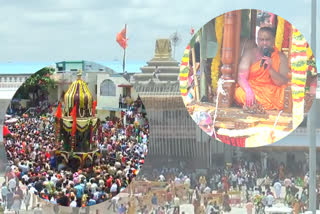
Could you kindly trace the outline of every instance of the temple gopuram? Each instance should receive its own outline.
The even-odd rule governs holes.
[[[63,112],[61,112],[61,106],[58,107],[56,118],[56,130],[58,149],[55,153],[58,164],[62,162],[68,166],[74,169],[91,166],[95,158],[100,155],[93,139],[96,132],[99,121],[95,116],[95,112],[96,102],[92,100],[94,99],[86,83],[81,79],[82,71],[80,70],[77,74],[77,79],[69,87],[64,96],[64,105]]]
[[[206,168],[212,165],[213,163],[218,164],[224,161],[224,156],[231,159],[233,148],[220,143],[213,143],[213,139],[211,138],[199,128],[189,115],[182,100],[179,88],[179,82],[178,78],[180,66],[178,62],[172,58],[171,51],[171,44],[169,39],[157,39],[155,47],[155,54],[153,58],[147,62],[147,65],[141,68],[141,73],[134,74],[132,83],[135,89],[141,98],[146,108],[150,126],[150,141],[148,153],[143,170],[149,166],[157,166],[165,161],[169,162],[173,166],[180,163],[187,164],[191,167]]]

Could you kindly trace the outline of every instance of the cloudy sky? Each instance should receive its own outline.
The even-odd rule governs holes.
[[[310,40],[311,22],[311,0],[289,0],[285,1],[275,0],[258,1],[252,0],[195,0],[188,2],[184,0],[154,0],[150,1],[134,0],[129,1],[121,0],[92,0],[88,1],[68,0],[45,0],[41,1],[33,0],[24,1],[12,0],[0,0],[1,5],[0,12],[0,62],[19,62],[23,61],[52,62],[63,60],[77,60],[106,61],[122,58],[123,51],[115,41],[116,33],[123,29],[125,22],[128,26],[128,37],[127,60],[137,60],[146,61],[152,58],[154,52],[155,40],[159,38],[169,38],[176,30],[182,39],[176,50],[176,59],[180,61],[183,51],[190,39],[190,30],[191,26],[197,30],[208,21],[221,14],[236,9],[262,9],[280,15],[296,26],[305,36],[308,41]],[[318,33],[320,27],[318,22]],[[320,52],[318,47],[318,57]]]

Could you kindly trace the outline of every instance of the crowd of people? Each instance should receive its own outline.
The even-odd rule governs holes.
[[[158,205],[154,210],[155,213],[163,213],[159,210],[167,210],[171,207],[175,208],[182,204],[193,204],[194,208],[194,213],[208,213],[206,214],[225,212],[230,212],[233,207],[242,207],[246,209],[248,213],[253,213],[253,208],[257,212],[266,208],[274,206],[279,203],[285,206],[293,209],[294,213],[303,212],[307,210],[308,202],[308,173],[304,171],[301,177],[291,171],[282,163],[273,163],[272,168],[265,171],[262,171],[258,164],[252,161],[245,161],[241,160],[230,165],[212,170],[205,174],[198,173],[194,170],[188,170],[176,168],[168,168],[154,169],[148,175],[145,172],[137,177],[142,180],[149,180],[163,182],[167,182],[170,187],[165,197],[167,201],[163,204],[158,203]],[[173,187],[186,188],[182,194],[178,194],[178,190]],[[230,199],[237,194],[237,201]],[[318,197],[317,202],[320,202]]]
[[[240,161],[239,164],[234,164],[212,170],[205,174],[196,171],[191,169],[165,167],[151,170],[139,174],[133,182],[146,181],[149,183],[156,181],[168,184],[163,187],[162,195],[158,195],[159,187],[153,188],[148,188],[148,192],[152,192],[152,197],[147,193],[142,194],[138,191],[131,192],[130,187],[124,192],[129,192],[128,196],[124,195],[118,195],[112,198],[108,203],[108,211],[115,213],[150,213],[151,209],[155,213],[159,214],[166,213],[181,213],[183,204],[193,204],[195,213],[217,214],[222,212],[228,212],[232,209],[241,207],[247,210],[248,213],[259,212],[267,207],[271,207],[278,203],[280,203],[287,207],[291,207],[295,213],[306,211],[308,202],[308,174],[304,172],[305,176],[301,178],[297,176],[288,177],[284,175],[292,174],[284,164],[279,164],[277,172],[271,171],[261,174],[259,168],[254,162],[246,162]],[[19,197],[19,191],[17,176],[14,180],[15,171],[11,167],[7,169],[6,179],[7,183],[2,186],[2,197],[11,209],[19,205],[19,200],[21,201],[21,193]],[[240,193],[240,200],[235,203],[231,200],[233,191]],[[32,185],[28,189],[28,193],[35,191]],[[28,201],[28,197],[24,196],[24,202],[30,203],[30,196]],[[146,206],[144,198],[148,198],[150,206]],[[92,185],[91,181],[86,182],[86,187]],[[13,194],[6,196],[3,195],[11,191]],[[72,190],[66,193],[71,195]],[[13,201],[11,195],[15,196]],[[33,199],[31,205],[34,206]]]
[[[91,166],[75,169],[64,163],[59,163],[55,154],[56,150],[60,149],[56,142],[54,117],[51,113],[44,116],[15,115],[18,122],[7,124],[11,134],[4,139],[5,148],[7,152],[7,156],[11,167],[6,176],[9,181],[4,184],[8,189],[8,195],[4,190],[3,200],[10,198],[10,194],[15,194],[16,190],[10,187],[10,182],[13,178],[17,184],[20,182],[28,187],[28,191],[37,195],[46,200],[58,205],[74,207],[83,207],[97,204],[115,196],[128,185],[137,174],[143,164],[148,148],[148,141],[149,132],[148,121],[143,112],[141,112],[142,104],[141,100],[138,99],[121,112],[121,117],[106,118],[106,120],[101,122],[97,130],[94,143],[101,155],[96,158]]]

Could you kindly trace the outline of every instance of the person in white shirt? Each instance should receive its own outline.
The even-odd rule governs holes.
[[[95,193],[98,187],[97,183],[95,182],[94,181],[91,185],[91,193]]]
[[[5,182],[2,184],[1,192],[2,198],[5,205],[6,205],[7,199],[7,195],[9,192],[9,191]]]
[[[69,206],[72,207],[77,207],[77,203],[75,197],[73,196],[71,196],[71,202]]]
[[[15,192],[16,184],[16,178],[11,178],[8,183],[9,191],[14,192]]]
[[[274,183],[274,186],[273,186],[275,190],[277,200],[279,197],[280,199],[281,192],[281,188],[282,186],[280,182],[278,181]]]
[[[51,180],[54,184],[55,187],[57,180],[58,182],[58,179],[54,173],[51,178]]]
[[[117,196],[117,191],[118,185],[114,182],[111,187],[110,190],[112,196],[113,198],[116,194]]]
[[[274,200],[274,198],[272,194],[270,192],[266,197],[266,204],[268,207],[272,207]]]
[[[180,200],[178,196],[176,195],[173,200],[174,202],[174,209],[173,213],[180,213]]]
[[[159,181],[162,182],[166,181],[165,180],[164,174],[163,176],[162,173],[159,177]]]
[[[207,186],[204,190],[203,192],[206,194],[212,193],[211,192],[211,191],[210,187]]]
[[[184,183],[187,189],[189,189],[191,185],[191,181],[189,177],[187,176],[185,176],[185,178]]]

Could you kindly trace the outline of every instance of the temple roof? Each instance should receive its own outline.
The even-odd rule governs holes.
[[[143,96],[148,95],[163,95],[165,94],[180,95],[178,76],[180,67],[178,62],[171,57],[171,44],[169,39],[156,39],[155,55],[151,60],[147,62],[147,65],[141,68],[142,73],[138,73],[133,76],[133,82],[135,89],[139,94]]]
[[[80,70],[81,71],[77,73],[78,79],[71,84],[64,96],[64,102],[65,106],[64,111],[64,115],[69,115],[71,111],[75,104],[77,104],[77,116],[81,117],[85,117],[85,116],[89,117],[92,116],[93,98],[91,93],[86,83],[81,79],[82,71]]]

